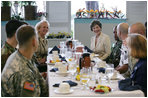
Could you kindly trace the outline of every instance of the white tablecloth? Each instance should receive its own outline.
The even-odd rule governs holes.
[[[69,94],[58,94],[53,91],[59,88],[55,87],[52,86],[56,83],[60,83],[63,82],[61,81],[72,80],[67,77],[69,76],[66,77],[63,77],[59,75],[54,72],[50,72],[50,68],[51,69],[53,65],[48,65],[48,75],[49,91],[49,96],[52,97],[92,97],[96,96],[101,97],[106,97],[104,96],[109,97],[144,97],[144,95],[142,91],[141,90],[129,91],[120,91],[118,88],[118,80],[112,80],[111,84],[110,85],[111,89],[112,87],[112,92],[107,93],[103,94],[99,94],[91,91],[87,89],[86,90],[82,90],[81,88],[82,86],[79,81],[73,80],[71,81],[77,82],[78,84],[77,86],[73,87],[70,88],[74,90],[75,91]]]

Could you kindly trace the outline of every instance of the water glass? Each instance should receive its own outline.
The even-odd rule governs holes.
[[[108,67],[114,68],[114,64],[110,64],[111,63],[107,64],[110,66]]]

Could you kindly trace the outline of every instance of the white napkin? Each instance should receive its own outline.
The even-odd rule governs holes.
[[[97,64],[99,69],[101,67],[105,68],[106,66],[106,62],[102,61],[99,61]]]
[[[121,78],[119,77],[118,76],[119,72],[115,70],[113,74],[110,78],[112,80],[117,80]]]

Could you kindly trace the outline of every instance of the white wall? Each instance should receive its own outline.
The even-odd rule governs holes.
[[[142,22],[144,24],[147,20],[147,1],[127,1],[127,11],[126,9],[127,15],[127,21],[130,25],[137,22]]]
[[[69,1],[47,1],[46,4],[46,10],[48,14],[47,17],[48,22],[49,20],[50,26],[50,32],[58,33],[59,32],[69,32],[70,34],[71,28],[71,2]]]

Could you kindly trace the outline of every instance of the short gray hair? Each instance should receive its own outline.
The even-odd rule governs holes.
[[[47,23],[49,28],[50,25],[49,22],[46,20],[42,20],[36,24],[35,27],[36,32],[38,33],[40,32],[38,32],[41,27],[42,22],[43,23]]]

